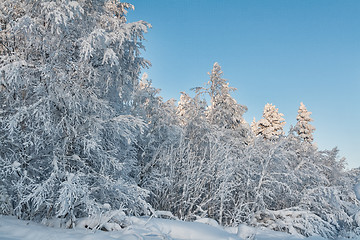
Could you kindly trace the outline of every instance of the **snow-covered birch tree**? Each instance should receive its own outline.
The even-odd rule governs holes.
[[[5,188],[15,214],[21,218],[39,220],[56,216],[70,221],[70,227],[76,218],[98,213],[102,210],[103,204],[110,204],[112,209],[126,208],[129,214],[142,214],[147,212],[146,191],[137,187],[134,176],[139,172],[134,145],[144,126],[143,121],[129,115],[133,92],[138,83],[139,70],[149,64],[141,56],[143,34],[150,25],[144,22],[127,23],[125,18],[127,9],[133,9],[132,5],[118,1],[77,1],[59,0],[55,1],[15,0],[5,0],[0,2],[1,42],[0,69],[0,99],[1,103],[0,120],[0,161],[1,187]]]
[[[137,145],[138,149],[138,158],[141,170],[138,176],[138,181],[139,185],[150,190],[153,194],[155,189],[162,188],[166,173],[161,172],[160,169],[159,164],[166,164],[167,158],[166,160],[161,158],[161,153],[167,149],[172,148],[178,144],[182,131],[179,125],[178,119],[176,115],[176,107],[173,99],[164,102],[162,98],[159,94],[160,90],[155,88],[151,85],[151,81],[147,79],[147,74],[144,74],[134,94],[132,106],[132,112],[135,116],[140,117],[144,120],[147,126]],[[156,203],[154,200],[154,193],[150,198],[150,202],[154,202],[156,207]]]

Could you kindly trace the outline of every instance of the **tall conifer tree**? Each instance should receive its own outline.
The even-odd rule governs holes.
[[[256,124],[254,123],[253,125],[255,129],[255,134],[263,136],[264,138],[269,140],[276,139],[280,136],[284,134],[283,127],[284,126],[286,122],[284,121],[283,114],[278,112],[278,110],[274,105],[267,103],[264,108],[263,114],[263,118],[259,120]]]
[[[312,122],[313,120],[310,116],[312,113],[308,111],[304,104],[301,101],[300,106],[298,112],[297,118],[297,123],[295,127],[295,129],[298,135],[305,141],[310,143],[313,141],[313,137],[312,133],[315,131],[315,127],[310,124],[311,120]]]
[[[207,91],[210,97],[210,105],[207,111],[207,117],[210,123],[229,129],[233,129],[242,128],[245,123],[243,116],[243,114],[247,111],[247,107],[237,103],[235,99],[230,95],[231,91],[237,90],[234,88],[229,86],[229,84],[226,79],[222,78],[223,73],[219,64],[215,62],[212,70],[209,74],[210,78],[208,82],[208,87]]]

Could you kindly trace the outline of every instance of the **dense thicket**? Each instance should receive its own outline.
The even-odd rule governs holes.
[[[242,223],[265,226],[275,230],[299,233],[308,236],[318,234],[328,238],[334,238],[340,234],[350,236],[359,229],[359,201],[356,197],[354,187],[357,181],[355,171],[350,175],[345,169],[345,160],[338,157],[338,149],[320,151],[312,144],[314,127],[310,125],[310,113],[301,102],[296,126],[287,134],[283,133],[284,118],[272,104],[265,104],[263,119],[253,123],[251,128],[242,118],[246,108],[238,103],[230,96],[228,82],[222,78],[221,68],[216,62],[210,74],[209,88],[196,88],[195,98],[183,92],[177,107],[178,126],[181,131],[174,131],[175,135],[167,138],[167,145],[161,145],[146,171],[152,183],[142,185],[151,191],[150,204],[157,209],[170,211],[181,219],[190,220],[205,217],[213,218],[223,225],[233,226]],[[210,104],[205,103],[209,94]]]
[[[301,102],[296,125],[287,135],[283,132],[284,117],[273,104],[265,104],[263,118],[249,126],[243,116],[247,109],[230,95],[234,90],[225,79],[218,63],[213,64],[206,87],[196,89],[193,97],[183,92],[177,105],[173,100],[164,102],[145,74],[140,80],[140,70],[150,64],[141,57],[143,35],[151,25],[144,22],[127,23],[125,13],[132,5],[113,0],[47,1],[21,0],[3,0],[0,4],[0,196],[0,213],[15,215],[23,219],[40,220],[58,218],[68,227],[76,225],[81,217],[107,216],[100,220],[121,224],[115,209],[136,215],[156,214],[156,210],[168,211],[181,219],[190,220],[206,217],[213,218],[223,225],[235,226],[241,223],[265,226],[272,229],[302,234],[306,236],[318,234],[332,239],[339,235],[351,237],[360,234],[360,169],[345,171],[344,160],[339,158],[337,149],[321,151],[312,143],[314,127],[309,124],[311,114]],[[104,224],[93,226],[101,228]]]

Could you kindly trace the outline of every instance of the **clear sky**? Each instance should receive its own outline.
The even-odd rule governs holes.
[[[144,57],[152,62],[152,67],[146,71],[153,82],[154,87],[162,89],[161,96],[166,100],[170,98],[179,99],[181,90],[190,93],[190,88],[200,86],[208,81],[208,74],[214,62],[218,62],[230,84],[238,90],[233,95],[239,103],[247,106],[249,110],[245,115],[245,119],[250,123],[255,116],[258,121],[262,115],[263,108],[266,103],[273,103],[285,117],[287,128],[296,123],[297,111],[301,100],[312,113],[313,124],[316,128],[314,136],[319,149],[331,149],[336,146],[340,149],[340,156],[347,158],[348,168],[360,167],[360,0],[352,0],[216,0],[129,0],[135,7],[135,11],[128,14],[128,21],[146,20],[153,26],[146,36]]]

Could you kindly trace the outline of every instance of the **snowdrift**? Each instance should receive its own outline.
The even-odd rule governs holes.
[[[130,217],[132,225],[117,231],[96,231],[82,228],[66,229],[54,227],[48,227],[44,225],[28,221],[19,220],[14,217],[4,216],[0,216],[0,239],[3,240],[68,240],[114,240],[155,240],[159,239],[174,240],[231,240],[254,239],[261,240],[284,239],[296,240],[304,238],[302,237],[260,228],[255,228],[241,225],[237,228],[229,228],[225,229],[212,223],[211,225],[203,223],[207,221],[193,222],[185,222],[177,220],[173,220],[152,218],[146,218]],[[317,237],[310,237],[311,240],[320,240],[325,238]]]

